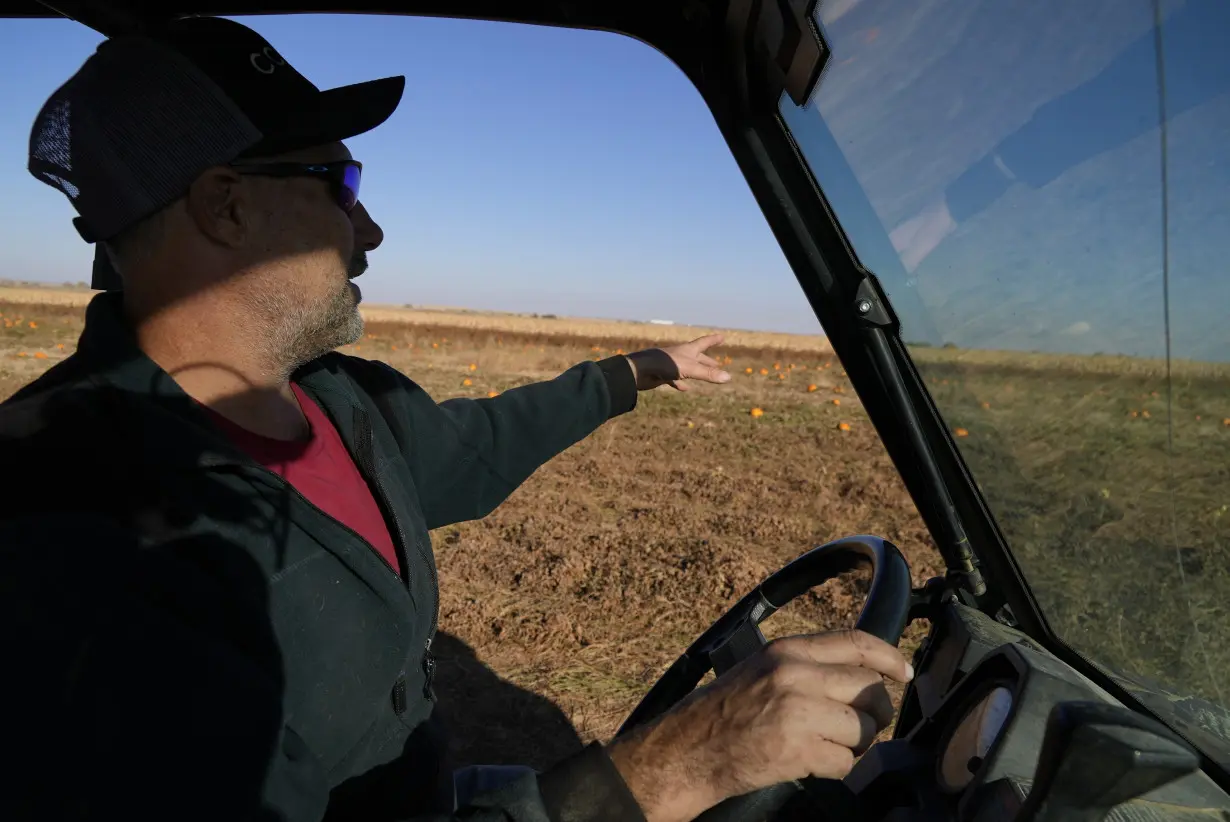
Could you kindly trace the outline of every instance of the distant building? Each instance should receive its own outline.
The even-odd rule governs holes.
[[[674,325],[674,322],[669,320],[652,319],[648,321],[650,324],[661,325]]]

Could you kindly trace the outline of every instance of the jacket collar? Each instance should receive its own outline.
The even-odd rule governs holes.
[[[142,459],[160,465],[203,468],[227,466],[256,466],[254,461],[230,442],[195,400],[184,391],[172,376],[141,350],[124,310],[122,291],[100,293],[90,301],[75,357],[80,358],[90,381],[97,387],[115,389],[107,393],[120,404],[121,424],[129,430],[129,441],[139,444]],[[349,433],[354,408],[361,405],[357,397],[332,374],[321,358],[298,369],[292,377],[338,424],[344,438]]]

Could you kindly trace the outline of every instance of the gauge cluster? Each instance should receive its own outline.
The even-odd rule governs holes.
[[[1013,705],[1013,694],[1010,687],[992,684],[960,718],[944,740],[937,761],[937,783],[941,791],[952,794],[965,790],[982,767],[1006,725]]]
[[[972,822],[1010,822],[1022,810],[1035,777],[1053,707],[1062,704],[1104,705],[1109,712],[1132,716],[1108,693],[1025,636],[975,610],[952,602],[943,605],[927,644],[914,659],[918,675],[907,691],[894,739],[872,747],[844,781],[848,807],[858,811],[847,817],[863,820],[968,820]],[[1118,806],[1107,819],[1190,819],[1192,813],[1215,813],[1205,818],[1230,820],[1230,796],[1198,769]]]

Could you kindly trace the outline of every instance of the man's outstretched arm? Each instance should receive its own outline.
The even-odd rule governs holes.
[[[686,380],[726,383],[731,378],[703,351],[723,340],[715,334],[674,347],[644,351],[576,365],[554,379],[518,387],[488,399],[455,398],[436,403],[422,388],[387,364],[354,360],[370,393],[381,406],[412,471],[428,529],[480,518],[492,511],[542,465],[614,417],[634,409],[638,392],[668,384],[687,391]]]

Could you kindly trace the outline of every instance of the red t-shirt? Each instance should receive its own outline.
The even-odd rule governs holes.
[[[208,408],[207,412],[236,445],[255,460],[283,478],[316,507],[353,530],[374,547],[390,566],[400,572],[400,564],[387,523],[371,490],[350,455],[341,437],[321,408],[297,385],[292,382],[291,387],[310,425],[310,434],[307,440],[288,441],[275,439],[251,432]]]

